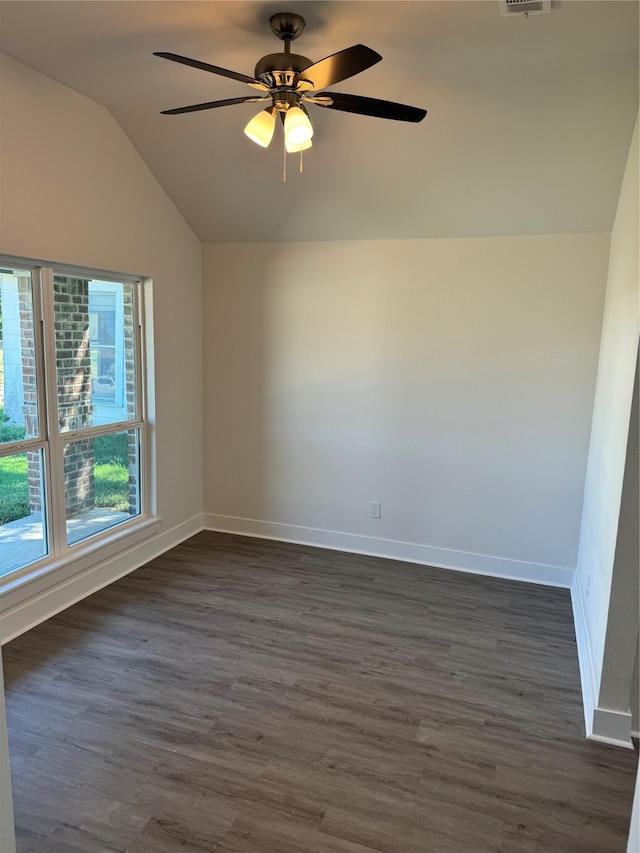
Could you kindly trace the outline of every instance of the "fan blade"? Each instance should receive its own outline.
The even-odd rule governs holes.
[[[174,115],[210,109],[237,104],[253,102],[261,102],[270,99],[267,97],[260,97],[249,96],[203,103],[161,111],[161,114],[170,115]]]
[[[393,120],[413,122],[419,122],[426,116],[426,110],[393,102],[377,99],[333,92],[321,92],[318,97],[331,99],[332,103],[324,103],[318,99],[317,105],[325,108]]]
[[[203,62],[169,52],[154,52],[154,55],[163,58],[202,70],[249,84],[256,84],[263,85],[259,81],[252,77]]]
[[[311,81],[315,89],[320,89],[351,77],[374,65],[382,59],[381,55],[362,44],[358,44],[327,57],[313,64],[297,75],[294,81],[294,86],[300,81]]]

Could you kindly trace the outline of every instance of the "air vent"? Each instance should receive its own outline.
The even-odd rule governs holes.
[[[551,0],[498,0],[499,7],[501,16],[525,15],[536,14],[545,14],[551,12]]]

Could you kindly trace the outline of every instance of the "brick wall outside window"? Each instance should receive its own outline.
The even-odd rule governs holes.
[[[24,275],[18,278],[18,293],[21,339],[21,354],[23,378],[23,408],[25,435],[31,437],[38,434],[38,421],[35,348],[32,303],[31,280]],[[30,507],[32,512],[41,512],[42,508],[40,460],[40,451],[28,451],[27,456]]]
[[[56,363],[59,421],[59,429],[64,432],[87,428],[93,425],[92,412],[89,325],[89,281],[77,278],[56,276],[54,284]],[[64,460],[67,516],[71,517],[94,506],[95,499],[93,442],[89,439],[70,443],[65,449]]]

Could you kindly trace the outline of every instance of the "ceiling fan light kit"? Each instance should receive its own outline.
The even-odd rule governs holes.
[[[273,106],[265,109],[252,118],[246,126],[244,132],[247,137],[262,147],[267,148],[271,141],[275,130],[276,110]]]
[[[284,153],[301,152],[311,147],[313,128],[305,107],[308,103],[325,108],[398,121],[419,122],[426,116],[426,110],[390,101],[320,90],[360,73],[381,60],[381,55],[361,44],[350,47],[315,62],[302,55],[291,53],[291,42],[300,36],[305,26],[304,18],[294,13],[277,13],[270,18],[271,31],[284,42],[284,52],[265,55],[257,61],[253,77],[169,52],[155,52],[156,56],[246,83],[261,94],[197,104],[161,111],[165,114],[173,115],[244,103],[272,102],[251,119],[244,129],[245,135],[261,147],[268,147],[274,135],[277,113],[281,118],[284,128]]]
[[[299,146],[310,141],[313,135],[313,129],[310,121],[306,113],[301,107],[293,106],[288,109],[285,114],[284,132],[285,134],[285,142],[292,146]]]
[[[295,144],[288,141],[285,136],[285,147],[287,153],[297,153],[305,151],[312,147],[312,138],[301,144]]]

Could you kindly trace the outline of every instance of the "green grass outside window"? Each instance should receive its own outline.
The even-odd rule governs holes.
[[[94,439],[95,466],[94,470],[95,488],[95,506],[124,511],[129,511],[128,488],[129,474],[127,433],[115,434]],[[30,515],[26,454],[23,453],[0,459],[0,524],[4,524]],[[4,408],[0,405],[0,443],[19,440],[24,437],[24,427],[9,425],[4,414]]]

